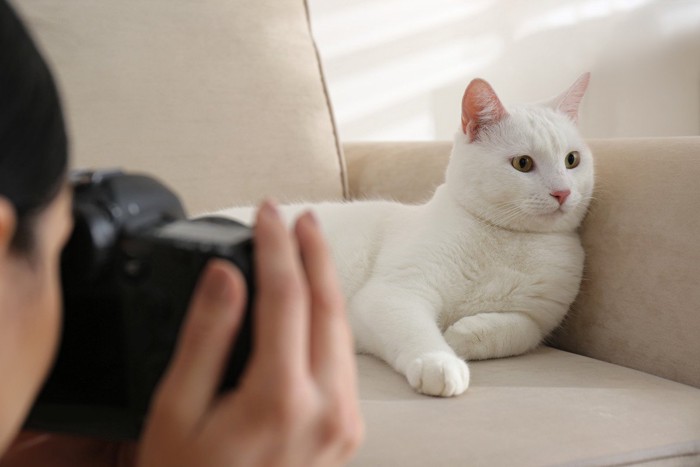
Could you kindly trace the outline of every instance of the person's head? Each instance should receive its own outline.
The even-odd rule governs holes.
[[[68,160],[66,135],[58,94],[49,70],[25,28],[5,0],[0,0],[0,378],[0,456],[19,427],[44,379],[53,360],[59,334],[61,296],[59,271],[60,253],[71,230],[71,194],[66,182]]]

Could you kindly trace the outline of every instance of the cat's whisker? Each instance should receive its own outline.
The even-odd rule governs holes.
[[[499,225],[508,225],[518,218],[525,214],[521,207],[517,204],[513,203],[502,203],[506,209],[502,210],[493,218],[493,222]]]
[[[501,227],[509,225],[512,221],[525,214],[520,206],[518,202],[510,200],[494,204],[489,212],[476,217],[476,218],[482,225],[492,226],[496,225]]]

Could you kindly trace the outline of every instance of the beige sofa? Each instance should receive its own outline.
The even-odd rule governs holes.
[[[700,182],[700,137],[685,138],[591,141],[598,173],[595,200],[581,230],[587,255],[585,277],[580,294],[564,325],[541,348],[520,357],[471,363],[472,385],[464,395],[448,400],[414,394],[402,376],[374,357],[358,356],[362,405],[368,438],[351,465],[359,466],[700,465]],[[192,215],[271,195],[282,201],[388,197],[407,202],[420,202],[441,182],[450,147],[449,143],[340,144],[317,53],[309,29],[307,8],[303,0],[122,0],[116,3],[87,0],[15,0],[58,74],[69,117],[75,166],[120,167],[153,173],[178,190]]]

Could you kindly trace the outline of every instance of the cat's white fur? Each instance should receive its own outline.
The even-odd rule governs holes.
[[[314,210],[329,240],[347,301],[349,315],[358,351],[378,356],[405,375],[413,388],[428,395],[454,396],[468,389],[469,371],[465,361],[517,355],[536,347],[561,321],[578,292],[585,257],[576,231],[587,209],[593,186],[593,164],[591,153],[576,128],[578,105],[589,81],[586,73],[570,89],[549,103],[517,107],[506,111],[489,85],[481,80],[473,80],[464,95],[462,128],[456,136],[444,183],[424,205],[408,205],[387,201],[372,201],[280,206],[282,213],[291,221],[304,210]],[[235,208],[215,213],[252,223],[253,208]],[[520,172],[511,165],[513,157],[531,155],[536,167],[529,173]],[[579,151],[581,161],[577,168],[567,170],[564,159],[572,151]],[[561,207],[551,192],[572,191]]]

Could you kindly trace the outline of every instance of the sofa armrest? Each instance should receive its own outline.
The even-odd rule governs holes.
[[[700,314],[698,310],[700,299],[700,243],[697,238],[700,228],[700,137],[672,138],[610,139],[588,141],[595,158],[596,186],[590,209],[580,229],[582,241],[586,254],[586,264],[580,292],[562,327],[553,337],[551,344],[561,349],[640,370],[700,388]]]
[[[406,203],[415,203],[427,200],[437,186],[443,182],[445,170],[451,149],[451,142],[390,142],[368,143],[346,143],[343,147],[348,170],[349,189],[350,199],[391,199]]]

